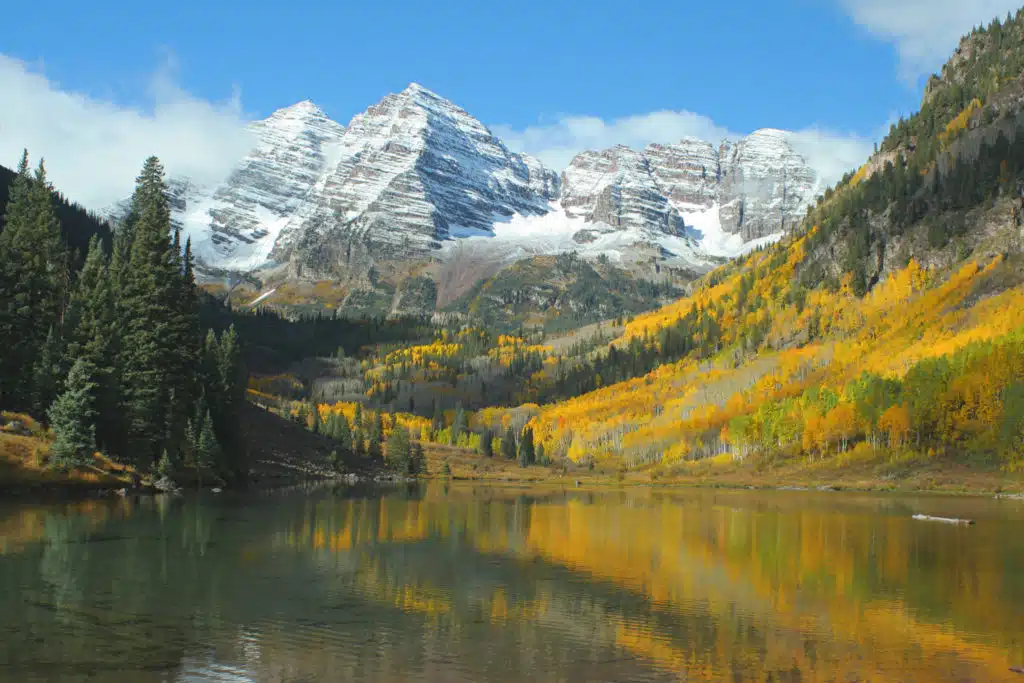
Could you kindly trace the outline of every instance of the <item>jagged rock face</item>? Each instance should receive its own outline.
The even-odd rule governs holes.
[[[585,152],[575,157],[563,176],[562,202],[567,212],[619,228],[679,234],[678,222],[689,212],[706,210],[720,204],[721,229],[749,241],[788,230],[799,220],[814,197],[818,186],[816,174],[792,147],[788,132],[762,129],[737,142],[724,141],[717,149],[710,143],[690,138],[673,145],[651,144],[641,153],[620,146],[601,152]]]
[[[789,230],[802,218],[818,191],[818,176],[808,165],[805,159],[794,150],[790,141],[791,133],[775,130],[760,130],[734,144],[723,144],[720,154],[722,176],[719,196],[722,228],[727,232],[738,233],[747,241]]]
[[[242,161],[223,184],[211,191],[188,186],[181,180],[171,185],[186,185],[182,198],[184,205],[175,203],[175,213],[191,238],[199,261],[208,265],[228,269],[250,269],[268,260],[280,235],[301,224],[302,219],[314,211],[319,199],[315,190],[317,182],[336,156],[346,128],[330,119],[308,100],[278,111],[267,119],[252,124],[250,128],[255,140],[255,148]]]
[[[617,229],[637,229],[655,234],[681,235],[684,228],[682,217],[659,186],[648,158],[645,154],[620,145],[600,152],[585,152],[575,157],[562,176],[563,193],[561,199],[562,206],[569,216],[585,218],[588,222],[603,223]]]
[[[709,208],[717,201],[721,170],[718,150],[711,143],[693,138],[685,138],[677,144],[668,145],[652,144],[645,148],[644,155],[649,161],[652,172],[659,188],[676,206],[689,206]]]
[[[490,233],[496,219],[516,214],[535,215],[546,213],[550,201],[558,196],[558,177],[534,160],[511,152],[478,121],[448,101],[415,84],[398,95],[390,95],[352,120],[342,140],[338,164],[325,176],[318,213],[320,226],[330,225],[353,233],[368,233],[377,244],[393,244],[404,249],[435,247],[438,240],[465,234]]]

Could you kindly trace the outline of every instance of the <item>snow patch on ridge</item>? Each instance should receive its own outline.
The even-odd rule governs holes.
[[[782,231],[749,241],[744,241],[740,234],[726,232],[722,226],[719,203],[715,203],[709,208],[697,205],[674,203],[675,207],[683,217],[686,225],[700,233],[699,242],[699,249],[709,256],[721,258],[736,258],[742,256],[759,247],[777,242],[785,235]]]
[[[575,252],[584,258],[593,259],[603,255],[613,262],[620,264],[627,262],[630,253],[639,245],[653,246],[661,249],[669,262],[678,265],[702,268],[713,265],[712,261],[687,238],[663,234],[657,234],[638,228],[616,229],[603,223],[588,222],[585,218],[569,215],[558,202],[551,202],[546,214],[526,216],[519,214],[509,217],[496,217],[491,233],[459,227],[450,232],[459,239],[444,242],[441,255],[448,256],[455,250],[464,247],[482,255],[486,255],[510,262],[527,257]]]

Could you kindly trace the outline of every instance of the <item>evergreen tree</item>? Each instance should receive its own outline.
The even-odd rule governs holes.
[[[419,475],[427,473],[426,459],[423,447],[421,442],[414,442],[410,449],[409,475]]]
[[[502,455],[506,460],[515,460],[517,455],[517,451],[514,432],[511,426],[506,431],[505,435],[502,441],[501,447]]]
[[[352,452],[354,457],[361,459],[365,452],[365,441],[364,432],[359,427],[355,427],[352,431]]]
[[[467,418],[460,401],[456,406],[456,410],[452,426],[452,437],[453,443],[457,443],[460,436],[468,431]]]
[[[162,454],[156,469],[158,477],[172,479],[176,473],[176,468],[166,449],[165,449]]]
[[[526,426],[522,432],[521,440],[519,446],[519,461],[520,467],[527,467],[535,463],[535,454],[532,428]]]
[[[73,365],[66,381],[66,390],[55,400],[47,415],[56,438],[51,449],[55,464],[61,467],[73,467],[88,464],[95,449],[95,421],[96,415],[94,394],[96,384],[93,378],[95,369],[85,358],[80,358]]]
[[[172,283],[171,299],[167,306],[168,329],[171,350],[170,361],[173,365],[170,379],[167,434],[167,443],[173,454],[180,450],[184,435],[184,428],[198,395],[202,390],[202,375],[195,371],[201,360],[204,350],[201,344],[198,295],[194,276],[190,241],[183,256],[181,250],[179,233],[176,229],[170,252]],[[221,428],[217,432],[222,444],[227,442]],[[215,414],[215,429],[217,425],[216,420],[224,421],[223,416]]]
[[[494,436],[492,431],[489,429],[485,429],[481,435],[480,442],[479,451],[482,456],[489,458],[493,457],[493,440]]]
[[[431,429],[434,434],[435,434],[445,428],[445,422],[443,412],[435,398],[433,405],[433,413]]]
[[[410,435],[408,430],[403,424],[396,424],[392,429],[387,440],[387,461],[389,468],[396,472],[403,473],[409,472],[410,468]]]
[[[38,415],[43,415],[57,396],[62,375],[60,364],[61,351],[54,329],[51,327],[37,359],[32,375],[32,413]]]
[[[335,439],[339,442],[340,447],[344,453],[353,453],[353,436],[347,419],[344,414],[339,413],[332,416],[335,420],[335,431],[333,435]]]
[[[216,372],[215,377],[217,402],[211,402],[211,409],[214,419],[214,429],[224,454],[225,472],[231,475],[238,476],[247,471],[248,467],[245,461],[246,455],[243,451],[243,441],[241,433],[242,413],[245,404],[246,372],[242,358],[241,348],[235,327],[231,325],[218,339],[215,356]]]
[[[174,299],[180,291],[170,240],[170,210],[162,166],[154,156],[147,160],[137,182],[132,201],[133,224],[131,249],[119,304],[124,333],[121,362],[123,400],[126,420],[127,446],[134,462],[143,469],[154,463],[162,450],[166,434],[164,427],[171,391],[176,382],[177,359],[173,316],[167,313],[173,309]]]
[[[383,436],[383,428],[380,411],[378,411],[372,423],[368,437],[367,454],[369,458],[374,464],[381,463],[383,460],[382,446]]]
[[[360,403],[356,403],[354,410],[353,424],[352,426],[354,430],[364,430],[366,426],[363,419],[362,405]]]
[[[53,190],[46,178],[44,165],[41,161],[34,176],[28,170],[27,150],[19,163],[18,173],[12,185],[4,216],[4,230],[0,234],[0,399],[6,407],[18,410],[40,409],[38,405],[33,406],[33,383],[36,365],[50,330],[58,327],[63,310],[67,283],[67,256],[53,202]]]
[[[200,473],[205,472],[213,474],[218,480],[223,460],[223,454],[213,428],[213,421],[209,412],[207,412],[202,423],[197,450],[197,465]]]

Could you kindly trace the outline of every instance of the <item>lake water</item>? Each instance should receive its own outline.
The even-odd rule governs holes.
[[[778,492],[525,490],[436,484],[375,492],[329,487],[186,498],[95,501],[54,505],[0,505],[0,683],[43,681],[371,681],[375,682],[548,681],[1024,681],[1008,668],[1024,665],[1024,502],[986,499],[913,498],[835,493]],[[913,513],[973,518],[976,526],[961,527],[910,520]]]

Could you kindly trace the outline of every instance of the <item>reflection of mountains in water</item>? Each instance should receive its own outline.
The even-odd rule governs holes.
[[[434,485],[423,491],[351,498],[315,490],[240,500],[228,496],[159,506],[145,502],[97,527],[73,511],[52,511],[38,542],[24,544],[0,565],[1,585],[26,587],[0,596],[4,633],[75,633],[40,644],[18,634],[0,646],[14,673],[45,669],[58,678],[83,668],[110,673],[120,661],[141,680],[162,680],[145,670],[174,669],[184,681],[219,667],[224,680],[517,680],[540,671],[547,680],[672,680],[684,669],[691,680],[762,680],[766,672],[809,680],[845,679],[853,671],[870,678],[911,668],[924,680],[955,680],[954,674],[1002,681],[1009,664],[1006,651],[1023,626],[1011,608],[1022,589],[1018,580],[981,585],[971,579],[999,575],[1000,567],[1021,566],[1022,547],[992,539],[1001,529],[980,524],[971,537],[912,525],[902,514],[886,516],[886,499],[784,494],[696,494],[679,497],[637,493],[519,495],[455,486],[446,492]],[[91,537],[109,539],[100,545],[80,542]]]

